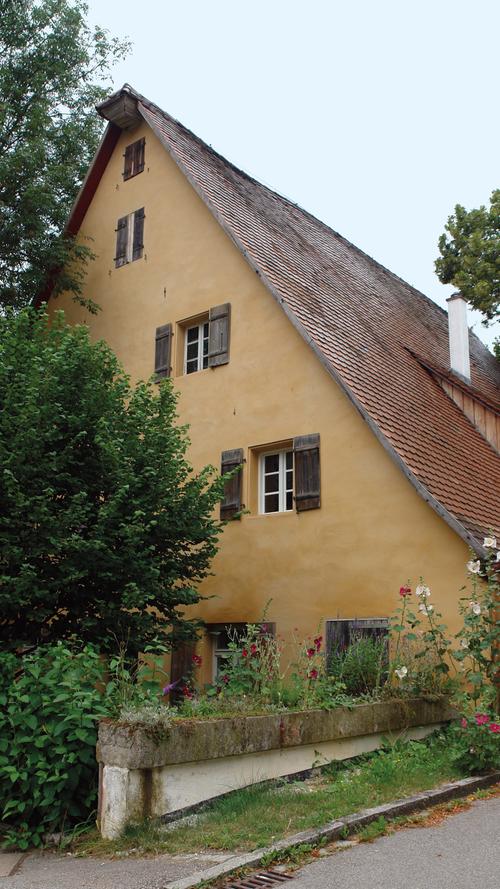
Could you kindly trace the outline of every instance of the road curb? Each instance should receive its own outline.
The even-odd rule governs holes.
[[[266,856],[278,852],[285,852],[303,844],[315,845],[324,840],[330,841],[348,836],[360,828],[383,816],[387,820],[411,813],[454,799],[458,799],[483,788],[489,787],[500,782],[500,770],[488,775],[468,778],[442,785],[434,790],[426,791],[373,808],[369,808],[337,820],[329,822],[321,827],[295,834],[266,847],[232,858],[219,865],[214,866],[189,877],[166,883],[164,889],[193,889],[201,883],[206,884],[243,868],[258,866]]]

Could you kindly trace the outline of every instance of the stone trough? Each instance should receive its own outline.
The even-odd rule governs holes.
[[[347,759],[378,748],[386,736],[414,739],[422,738],[453,717],[454,712],[445,701],[416,699],[378,702],[334,709],[203,720],[188,719],[176,721],[163,733],[145,726],[104,720],[100,723],[97,756],[100,768],[98,819],[102,837],[117,838],[127,825],[144,819],[180,815],[192,807],[242,787],[286,776],[296,775],[335,760]]]

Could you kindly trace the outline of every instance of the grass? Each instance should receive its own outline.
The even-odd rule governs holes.
[[[446,735],[442,733],[422,742],[396,743],[372,754],[342,763],[334,763],[324,768],[320,777],[299,783],[251,787],[237,791],[214,803],[210,809],[199,815],[194,824],[177,826],[167,830],[153,821],[131,828],[118,840],[108,841],[101,839],[96,832],[75,839],[71,847],[76,854],[113,855],[131,850],[137,855],[169,853],[176,854],[195,852],[249,850],[265,846],[290,834],[318,826],[356,811],[431,788],[460,776],[453,762]]]

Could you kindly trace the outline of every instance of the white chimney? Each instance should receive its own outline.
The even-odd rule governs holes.
[[[467,303],[460,292],[457,292],[447,299],[448,306],[449,340],[450,366],[452,371],[469,380],[471,376],[470,370],[469,349],[469,332],[467,324]]]

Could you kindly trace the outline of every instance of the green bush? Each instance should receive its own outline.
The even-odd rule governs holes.
[[[462,772],[468,775],[492,770],[500,768],[500,725],[491,713],[477,712],[469,717],[463,716],[460,723],[455,725],[450,729],[450,735],[452,742],[452,757]]]
[[[369,695],[379,690],[386,678],[388,657],[387,642],[386,638],[372,638],[368,636],[359,636],[343,651],[330,657],[328,665],[328,673],[336,680],[343,683],[346,693],[353,696]]]
[[[24,849],[31,845],[40,846],[44,834],[61,831],[68,826],[87,819],[96,801],[97,791],[97,773],[95,753],[98,719],[108,714],[107,697],[103,694],[104,664],[97,651],[89,644],[76,653],[61,643],[42,647],[20,657],[7,653],[0,654],[0,809],[3,826],[0,830],[7,844]]]

